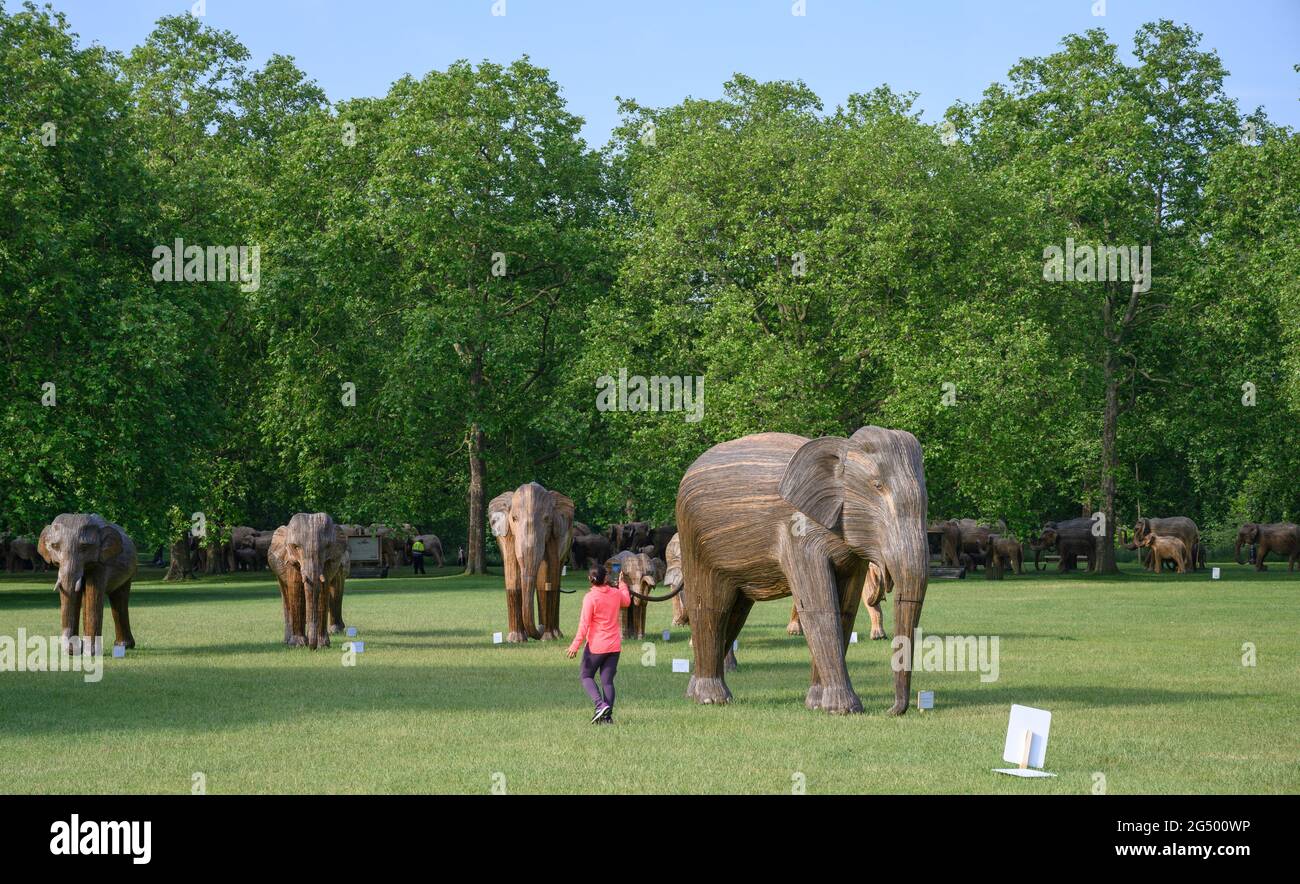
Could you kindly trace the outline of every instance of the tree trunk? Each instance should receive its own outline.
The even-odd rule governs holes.
[[[476,422],[470,429],[470,454],[469,518],[467,530],[468,545],[465,574],[485,574],[485,538],[484,529],[485,513],[484,478],[485,468],[483,453],[484,434]]]
[[[1101,459],[1102,463],[1101,484],[1102,511],[1105,519],[1105,530],[1100,537],[1095,537],[1097,552],[1095,559],[1098,573],[1118,573],[1114,552],[1116,472],[1117,466],[1116,438],[1119,408],[1118,403],[1118,389],[1114,355],[1108,351],[1104,364],[1105,394]],[[1111,319],[1108,298],[1106,316],[1108,327]]]

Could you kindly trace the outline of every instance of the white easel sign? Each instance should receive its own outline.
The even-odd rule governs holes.
[[[1003,755],[1003,761],[1019,764],[1016,768],[994,769],[994,772],[1025,778],[1053,777],[1056,775],[1043,770],[1051,721],[1051,711],[1016,705],[1012,705]]]

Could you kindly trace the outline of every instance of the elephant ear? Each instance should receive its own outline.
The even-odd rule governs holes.
[[[492,534],[499,538],[506,538],[510,537],[509,516],[509,511],[512,504],[513,492],[506,491],[491,500],[488,507],[489,519]]]
[[[122,553],[124,544],[120,531],[114,525],[105,525],[99,529],[100,546],[99,561],[103,563],[109,563]]]
[[[288,563],[287,549],[289,534],[289,528],[286,524],[277,528],[273,534],[268,552],[268,563],[276,570]]]
[[[822,437],[805,442],[795,453],[786,468],[778,488],[779,495],[797,511],[830,530],[839,532],[844,499],[843,462],[849,441],[842,437]]]
[[[568,549],[572,539],[572,529],[575,513],[575,506],[573,500],[567,496],[555,491],[551,491],[554,516],[552,523],[551,532],[560,550],[561,557],[567,556]]]
[[[51,524],[43,528],[39,537],[37,544],[37,552],[43,560],[51,563],[60,564],[56,554],[51,552],[47,543],[52,539],[52,530],[55,524]]]

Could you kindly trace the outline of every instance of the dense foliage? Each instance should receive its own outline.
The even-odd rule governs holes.
[[[869,422],[913,430],[924,445],[932,516],[1001,517],[1022,534],[1043,520],[1103,510],[1114,525],[1144,514],[1182,513],[1219,532],[1240,520],[1300,519],[1300,241],[1300,137],[1226,97],[1222,64],[1190,30],[1162,20],[1138,31],[1131,65],[1101,30],[1066,38],[1057,54],[1022,61],[978,102],[954,106],[939,127],[921,123],[911,95],[878,87],[829,110],[804,84],[732,78],[720,98],[655,109],[624,100],[624,124],[602,151],[586,145],[555,81],[525,58],[508,65],[465,63],[396,82],[385,96],[333,103],[285,56],[252,70],[239,39],[186,16],[163,18],[143,45],[125,55],[79,44],[61,14],[0,6],[0,339],[8,394],[0,405],[0,531],[31,533],[61,510],[97,510],[153,544],[171,532],[177,512],[205,511],[218,524],[275,525],[299,509],[326,509],[345,522],[411,522],[480,549],[484,498],[531,479],[572,494],[585,521],[670,520],[679,476],[708,445],[747,433],[847,434]],[[1151,250],[1149,283],[1048,278],[1046,255],[1070,243]],[[157,280],[156,248],[175,244],[257,249],[256,279]],[[678,411],[598,408],[601,378],[685,378],[696,398]]]

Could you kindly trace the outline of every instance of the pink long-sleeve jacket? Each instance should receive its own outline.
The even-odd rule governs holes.
[[[621,651],[621,635],[620,612],[631,604],[631,597],[627,588],[621,584],[616,588],[608,585],[592,586],[584,598],[579,626],[569,650],[576,652],[586,640],[592,654],[603,654]]]

